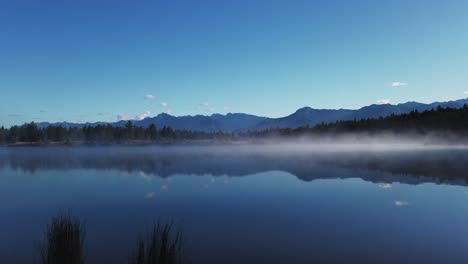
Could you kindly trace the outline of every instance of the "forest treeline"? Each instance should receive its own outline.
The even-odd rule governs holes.
[[[292,128],[272,129],[244,133],[244,136],[253,136],[259,138],[273,136],[287,136],[310,135],[330,135],[348,133],[359,133],[376,134],[385,132],[398,134],[409,133],[417,135],[437,134],[441,136],[455,136],[468,137],[468,107],[465,103],[462,108],[439,107],[430,110],[420,111],[415,110],[405,114],[394,115],[394,114],[384,117],[355,120],[345,120],[332,123],[322,123],[311,127],[307,126],[291,129]]]
[[[10,129],[0,128],[0,144],[31,143],[39,143],[43,144],[58,143],[63,143],[63,144],[76,142],[110,144],[114,143],[118,144],[138,141],[147,143],[156,142],[162,142],[179,140],[223,139],[228,136],[220,132],[215,133],[181,130],[174,130],[170,127],[165,126],[159,129],[153,124],[146,128],[136,126],[129,120],[124,127],[113,126],[109,124],[103,125],[76,127],[72,127],[68,128],[61,126],[50,125],[45,128],[41,128],[33,122],[18,126],[12,126]]]
[[[124,127],[120,127],[109,125],[86,126],[79,128],[69,128],[51,125],[45,128],[40,128],[34,122],[8,128],[0,127],[0,144],[31,143],[70,143],[74,142],[95,143],[125,143],[138,141],[150,143],[181,141],[210,140],[233,140],[279,136],[290,137],[290,136],[336,134],[349,133],[378,133],[382,132],[427,134],[435,132],[439,134],[447,134],[468,137],[468,107],[466,103],[462,108],[438,108],[420,112],[415,110],[405,114],[397,115],[393,114],[386,117],[339,121],[327,124],[323,123],[312,127],[307,126],[296,128],[275,128],[258,131],[250,131],[238,133],[208,132],[176,130],[166,126],[159,129],[153,124],[146,128],[136,126],[129,120]]]

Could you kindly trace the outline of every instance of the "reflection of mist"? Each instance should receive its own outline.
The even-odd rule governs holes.
[[[144,180],[149,182],[151,181],[151,177],[146,173],[142,171],[141,170],[138,174],[140,178],[144,179]]]
[[[409,204],[408,202],[404,201],[395,200],[394,203],[395,206],[400,207],[408,206]]]
[[[392,184],[388,183],[377,183],[378,186],[383,189],[388,189],[392,188]]]
[[[146,192],[144,196],[145,196],[146,199],[150,199],[154,197],[155,196],[155,192]]]
[[[406,149],[381,151],[369,150],[350,151],[351,146],[343,146],[345,151],[337,151],[338,146],[334,147],[335,151],[321,151],[325,144],[311,145],[280,144],[276,146],[270,145],[242,146],[208,146],[136,147],[54,148],[13,148],[0,151],[0,166],[21,170],[33,173],[38,170],[96,169],[101,170],[115,169],[123,176],[133,173],[149,182],[154,176],[166,178],[178,174],[224,176],[226,183],[231,176],[242,176],[271,171],[283,171],[292,174],[305,181],[326,178],[351,178],[359,177],[365,180],[377,183],[379,187],[386,189],[391,188],[391,183],[400,182],[414,184],[422,182],[447,182],[455,184],[464,184],[468,179],[468,150],[440,146],[414,150]],[[217,179],[213,177],[207,185],[211,184]],[[160,188],[164,189],[169,186],[165,183]],[[369,173],[373,171],[378,171],[386,173]]]

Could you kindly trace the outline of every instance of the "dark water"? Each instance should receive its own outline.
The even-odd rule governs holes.
[[[174,219],[182,229],[186,239],[186,254],[191,263],[468,263],[468,189],[465,184],[468,179],[468,150],[400,150],[371,152],[363,151],[284,151],[261,148],[237,147],[170,147],[112,148],[28,148],[0,149],[0,263],[33,263],[38,260],[37,241],[41,240],[44,228],[53,215],[68,210],[85,219],[87,224],[86,246],[88,263],[122,263],[132,251],[138,233],[144,231],[152,221],[159,218]]]

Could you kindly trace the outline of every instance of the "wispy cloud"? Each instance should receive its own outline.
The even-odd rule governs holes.
[[[162,102],[159,104],[163,107],[168,107],[168,103],[166,102]]]
[[[194,108],[198,111],[202,111],[212,113],[215,111],[215,108],[212,106],[207,102],[204,102],[199,104]]]
[[[136,119],[141,120],[149,116],[151,113],[149,110],[146,111],[136,116]]]
[[[381,100],[377,100],[376,103],[379,104],[390,104],[391,102],[391,100],[389,99],[379,99]]]
[[[405,82],[395,81],[397,82],[392,82],[391,85],[393,87],[399,87],[406,86],[409,84]]]
[[[125,113],[117,115],[117,120],[129,120],[129,115],[127,114],[123,114]]]
[[[409,204],[409,203],[405,201],[395,200],[394,203],[395,206],[399,207],[408,206]]]
[[[144,94],[144,99],[147,100],[153,100],[157,97],[154,95],[150,94],[146,94],[145,96]]]
[[[463,93],[466,95],[468,95],[468,90]]]

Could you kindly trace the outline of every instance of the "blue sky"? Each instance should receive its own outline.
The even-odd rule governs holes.
[[[46,1],[3,1],[0,5],[0,125],[8,126],[31,121],[115,121],[119,118],[133,118],[167,112],[177,115],[241,112],[273,117],[288,115],[304,105],[319,108],[355,108],[374,103],[417,101],[428,102],[464,98],[468,89],[468,1],[378,1],[374,0],[358,1],[222,1],[119,1],[115,0],[83,1]]]

